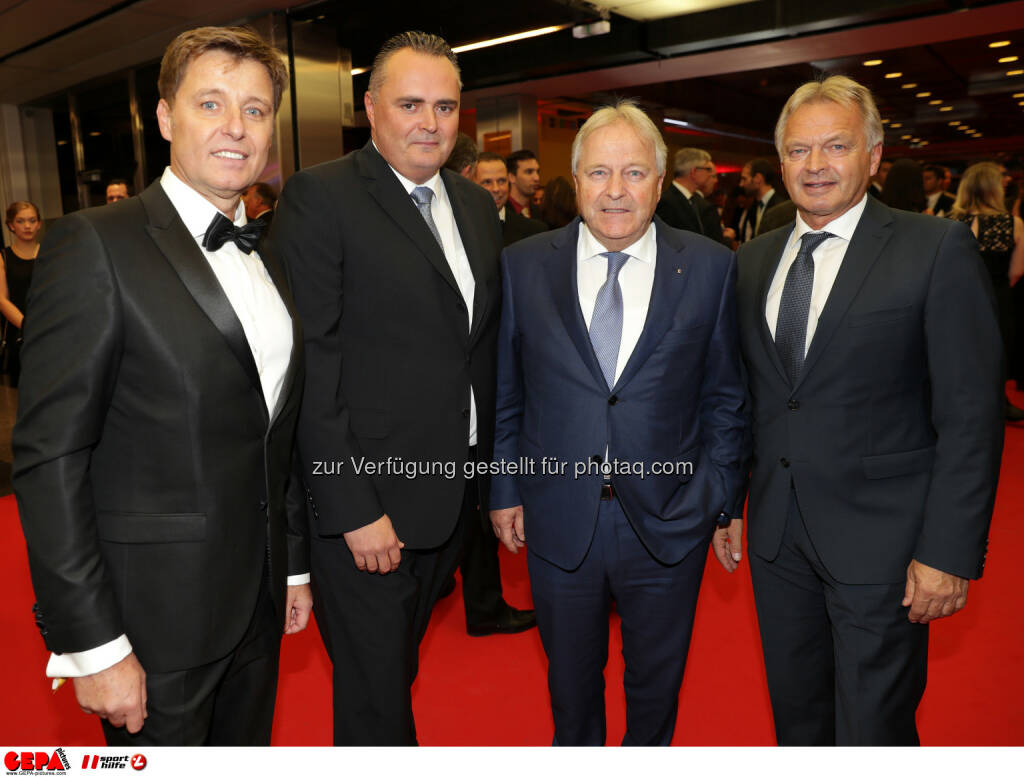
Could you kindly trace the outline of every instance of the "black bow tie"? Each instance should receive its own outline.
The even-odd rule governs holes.
[[[241,251],[249,254],[256,248],[261,235],[265,227],[265,222],[259,221],[251,221],[241,227],[235,227],[231,221],[219,212],[209,226],[204,236],[202,246],[209,251],[214,252],[218,250],[228,241],[233,241]]]

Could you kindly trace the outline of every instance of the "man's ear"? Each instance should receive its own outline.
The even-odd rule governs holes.
[[[160,98],[156,111],[160,132],[163,138],[169,142],[172,141],[173,127],[173,121],[171,115],[171,109],[166,100]]]

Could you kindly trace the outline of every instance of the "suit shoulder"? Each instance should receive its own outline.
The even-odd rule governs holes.
[[[710,263],[728,265],[733,256],[733,251],[718,242],[698,233],[676,228],[662,221],[657,226],[659,240],[664,240],[670,245],[678,245],[685,248],[687,252],[694,251],[699,255],[705,257]]]
[[[355,152],[351,152],[345,156],[307,167],[295,172],[289,180],[317,179],[330,181],[356,174]]]

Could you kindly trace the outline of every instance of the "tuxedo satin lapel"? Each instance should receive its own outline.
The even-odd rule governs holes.
[[[794,387],[798,387],[827,346],[870,271],[883,251],[892,234],[892,219],[887,206],[870,197],[844,257],[838,274],[821,314],[802,369],[800,378]]]
[[[188,232],[159,183],[155,183],[140,195],[150,220],[145,229],[175,271],[186,288],[199,306],[225,339],[229,348],[242,366],[256,390],[262,395],[262,388],[258,371],[242,326],[220,284],[192,236]]]
[[[279,258],[273,248],[272,242],[265,237],[260,242],[257,250],[262,261],[289,314],[292,324],[292,338],[293,346],[276,407],[271,409],[270,422],[272,426],[288,399],[295,385],[295,380],[302,356],[302,339],[301,330],[284,270]]]
[[[603,387],[607,384],[592,345],[579,302],[577,274],[577,240],[580,221],[579,217],[555,235],[552,242],[552,251],[546,258],[546,270],[555,307],[571,340],[596,381]]]
[[[743,261],[755,260],[760,262],[760,270],[758,290],[759,312],[757,327],[767,356],[784,382],[788,383],[789,379],[777,351],[776,346],[766,319],[767,296],[772,282],[782,258],[782,254],[793,230],[789,230],[769,238],[760,238],[766,244],[759,256],[744,257]]]
[[[685,247],[675,234],[670,235],[668,226],[658,218],[657,222],[657,256],[651,296],[646,319],[640,336],[613,390],[618,392],[633,378],[655,349],[670,326],[679,301],[689,283],[689,274],[683,259]]]
[[[370,141],[360,152],[359,168],[365,180],[368,192],[391,218],[399,229],[406,234],[413,243],[442,276],[454,292],[462,296],[453,274],[441,248],[412,199]]]
[[[471,209],[467,203],[461,188],[451,179],[458,174],[442,169],[441,174],[453,211],[460,238],[467,255],[472,271],[475,283],[472,323],[470,330],[470,342],[474,340],[489,305],[489,296],[486,292],[487,273],[484,253],[480,238],[480,231],[473,218]]]

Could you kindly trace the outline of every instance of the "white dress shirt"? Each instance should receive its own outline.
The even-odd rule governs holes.
[[[475,280],[469,260],[458,231],[452,206],[439,172],[423,184],[417,184],[401,175],[398,171],[390,167],[411,198],[414,189],[423,186],[431,189],[434,193],[431,203],[431,215],[440,235],[444,254],[467,307],[468,316],[467,331],[472,325],[475,285]],[[468,444],[472,446],[477,444],[477,412],[474,392],[470,385],[470,419]]]
[[[656,228],[652,222],[647,231],[634,243],[623,250],[629,257],[619,272],[618,279],[623,301],[623,325],[615,372],[615,380],[617,381],[629,359],[645,325],[653,287],[657,255]],[[608,269],[607,249],[602,246],[585,225],[581,223],[577,245],[577,277],[579,302],[586,325],[589,331],[598,292],[607,279]]]
[[[244,253],[232,242],[228,241],[216,252],[207,251],[201,244],[208,226],[219,212],[215,206],[178,178],[168,167],[161,178],[161,186],[216,276],[242,326],[256,364],[268,412],[272,414],[279,400],[293,346],[291,318],[264,265],[255,251],[251,254]],[[48,677],[78,677],[96,673],[117,664],[133,650],[126,634],[111,641],[81,653],[51,654],[46,671]],[[247,223],[244,204],[240,201],[236,207],[234,224],[239,227]],[[288,585],[308,584],[310,574],[288,576]]]
[[[865,208],[867,199],[866,193],[859,203],[842,215],[830,222],[820,230],[813,230],[807,226],[799,212],[796,217],[795,225],[784,250],[779,264],[768,291],[765,313],[766,322],[774,340],[783,289],[788,272],[798,253],[802,237],[805,233],[815,231],[826,231],[835,236],[822,242],[813,252],[814,272],[812,291],[805,341],[805,356],[809,349],[820,317],[832,289],[851,239]]]
[[[766,192],[758,201],[759,203],[757,208],[755,224],[753,226],[753,236],[756,236],[764,214],[768,208],[768,203],[775,193],[774,188],[769,188]]]

